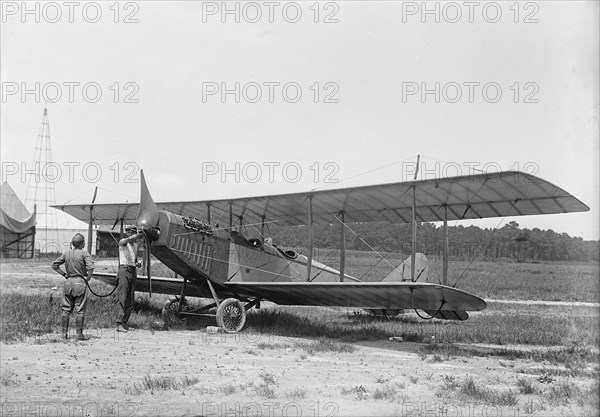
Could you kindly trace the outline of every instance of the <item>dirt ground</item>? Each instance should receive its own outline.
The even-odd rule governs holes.
[[[312,352],[302,348],[314,340],[243,332],[235,335],[181,330],[161,331],[133,330],[125,335],[110,329],[87,329],[90,340],[82,342],[60,340],[58,333],[28,338],[17,343],[0,344],[0,369],[2,380],[0,387],[2,416],[32,415],[39,416],[132,416],[161,415],[250,416],[526,416],[597,415],[598,410],[572,402],[567,406],[552,406],[544,396],[519,394],[517,379],[529,378],[540,387],[537,375],[520,372],[539,368],[545,365],[523,359],[511,360],[500,357],[459,357],[447,359],[419,353],[417,344],[386,340],[350,344],[356,348],[350,352]],[[518,402],[511,406],[498,406],[461,396],[456,388],[470,376],[481,386],[499,393],[512,389]],[[33,266],[23,286],[34,286],[43,282],[46,290],[61,279]],[[19,291],[18,287],[7,288],[4,269],[2,291]]]
[[[516,377],[528,377],[516,372],[520,368],[540,366],[528,361],[504,361],[481,357],[459,358],[436,363],[431,357],[422,359],[412,344],[390,341],[356,344],[357,350],[350,353],[309,353],[291,346],[301,340],[275,336],[214,334],[186,331],[155,332],[140,330],[123,335],[111,329],[89,330],[91,340],[83,342],[52,343],[58,335],[49,335],[46,340],[29,339],[23,343],[1,345],[1,370],[4,378],[9,377],[11,383],[2,385],[2,415],[24,415],[28,412],[38,415],[204,415],[208,416],[245,415],[361,416],[374,415],[414,416],[419,415],[456,415],[465,416],[488,415],[518,416],[523,415],[594,415],[592,410],[573,406],[553,408],[537,397],[519,396],[518,404],[505,408],[444,397],[445,385],[451,381],[463,381],[467,375],[494,389],[501,390],[516,386]],[[144,376],[176,378],[196,377],[199,381],[186,387],[165,390],[142,388]],[[375,399],[377,389],[382,397]]]

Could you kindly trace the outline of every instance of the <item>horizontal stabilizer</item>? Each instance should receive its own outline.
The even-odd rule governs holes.
[[[412,256],[410,256],[393,271],[388,276],[383,279],[383,282],[394,282],[411,281],[411,272]],[[428,261],[425,255],[421,253],[416,253],[415,256],[416,260],[415,265],[415,281],[418,280],[424,281],[427,279],[428,267]]]

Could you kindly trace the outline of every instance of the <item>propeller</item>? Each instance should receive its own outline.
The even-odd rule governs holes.
[[[152,292],[151,269],[151,257],[150,248],[151,242],[158,239],[159,232],[156,226],[157,226],[159,217],[159,210],[151,196],[146,183],[143,171],[141,169],[141,189],[139,209],[136,218],[135,223],[139,231],[143,233],[146,248],[144,252],[144,264],[149,283],[149,294],[151,298]]]
[[[141,169],[141,191],[139,208],[135,222],[138,228],[155,228],[158,223],[159,211],[148,189],[143,171]]]

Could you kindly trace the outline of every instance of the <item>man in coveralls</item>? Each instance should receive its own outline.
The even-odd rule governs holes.
[[[139,247],[143,241],[144,233],[135,233],[137,228],[129,228],[127,231],[129,236],[119,241],[119,267],[117,275],[118,285],[117,289],[119,304],[121,308],[121,313],[116,321],[117,325],[117,331],[122,332],[127,332],[129,327],[128,323],[133,307],[136,282],[137,278],[136,267],[138,266],[137,255]]]
[[[78,340],[87,340],[88,338],[83,335],[84,319],[87,302],[87,285],[85,281],[89,281],[92,276],[94,268],[94,263],[89,253],[83,249],[85,242],[84,236],[78,233],[72,239],[71,244],[71,248],[68,252],[64,253],[52,263],[52,267],[55,271],[65,277],[67,280],[64,285],[61,305],[62,313],[62,327],[63,339],[68,339],[69,316],[75,309],[76,315],[76,334],[75,338]],[[63,263],[67,272],[63,272],[60,268]]]

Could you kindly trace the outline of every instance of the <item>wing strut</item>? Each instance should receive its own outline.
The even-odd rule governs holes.
[[[341,230],[340,253],[340,282],[344,282],[345,264],[345,226],[345,220],[344,211],[341,211],[340,216],[341,226]]]
[[[311,282],[311,272],[313,249],[313,234],[312,219],[313,215],[312,210],[312,196],[308,196],[308,221],[307,225],[308,229],[308,242],[307,265],[307,282]]]
[[[232,206],[233,204],[231,201],[229,204],[229,231],[230,235],[233,229],[233,210]]]
[[[416,239],[417,237],[416,230],[416,185],[417,184],[413,183],[412,188],[413,188],[412,211],[412,244],[411,267],[411,281],[415,282],[415,275],[416,253]],[[420,155],[418,155],[414,179],[416,182],[418,174]]]
[[[447,214],[447,207],[444,203],[444,211],[443,234],[442,240],[443,248],[443,271],[442,284],[447,286],[448,270],[448,237]]]
[[[219,299],[214,289],[210,280],[211,279],[206,279],[206,281],[207,283],[214,300],[217,307],[219,307],[220,304]]]

